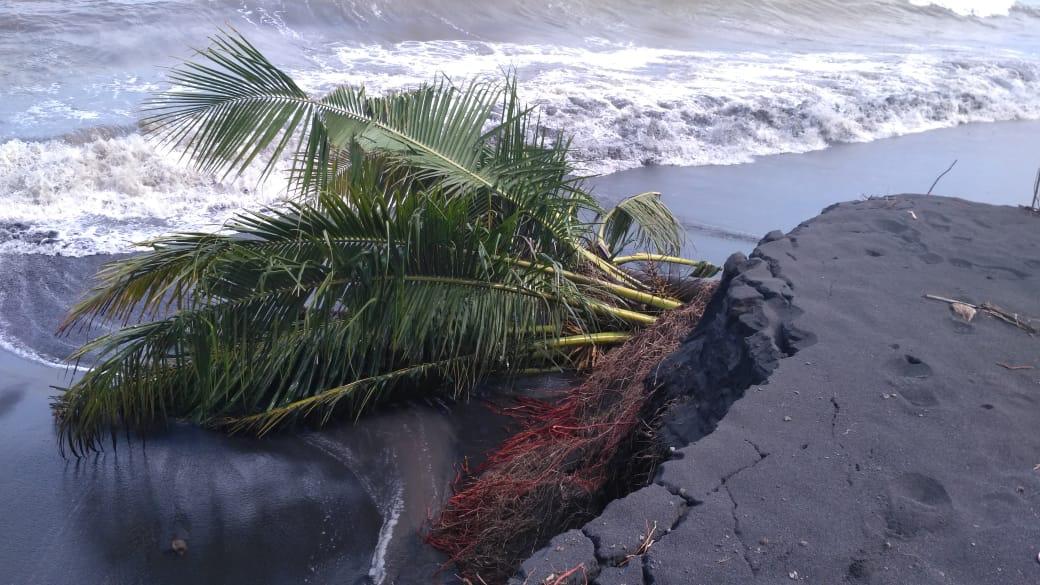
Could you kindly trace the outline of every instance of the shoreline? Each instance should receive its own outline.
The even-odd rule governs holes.
[[[778,229],[787,232],[833,203],[919,190],[922,194],[955,159],[959,162],[938,184],[933,193],[986,203],[1008,205],[1029,204],[1039,161],[1036,157],[1040,122],[1026,120],[963,125],[863,143],[837,144],[820,151],[757,157],[754,162],[736,165],[685,167],[644,167],[593,179],[598,197],[608,203],[630,194],[650,190],[662,192],[662,198],[687,227],[686,257],[702,257],[720,265],[735,251],[750,253],[763,233]]]
[[[835,143],[821,150],[754,157],[752,162],[727,165],[679,166],[646,166],[611,173],[589,180],[597,198],[610,205],[627,196],[651,190],[661,192],[665,202],[679,216],[689,236],[684,253],[721,264],[732,251],[751,252],[759,235],[773,229],[788,230],[835,201],[898,193],[911,187],[924,191],[954,159],[959,163],[937,186],[935,192],[990,203],[1027,203],[1038,163],[1032,156],[1040,130],[1040,120],[1017,120],[1001,122],[976,122],[860,143]],[[154,213],[180,214],[190,207],[184,229],[216,229],[234,209],[252,209],[282,198],[271,182],[257,185],[246,177],[217,189],[199,177],[189,179],[185,171],[146,156],[153,173],[162,170],[162,182],[173,180],[188,198],[164,203],[171,193],[154,185],[138,185],[127,209],[114,212],[96,199],[83,209],[79,200],[71,201],[49,225],[37,225],[36,218],[53,216],[46,206],[30,218],[0,220],[0,248],[14,255],[42,253],[49,255],[69,253],[84,259],[116,249],[125,254],[125,244],[179,229]],[[118,166],[99,167],[86,176],[64,177],[71,184],[82,182],[92,185],[107,172],[119,174]],[[102,156],[98,164],[111,165],[120,160],[114,151],[104,155],[92,153],[86,159]],[[61,190],[40,195],[61,205],[68,193]],[[208,185],[206,194],[195,190],[202,184]],[[136,144],[133,156],[143,155]],[[213,216],[204,221],[199,214]],[[144,174],[133,180],[149,179]]]

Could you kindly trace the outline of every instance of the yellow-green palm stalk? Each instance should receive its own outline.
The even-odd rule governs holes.
[[[221,34],[193,61],[174,70],[169,77],[175,88],[150,100],[145,125],[156,137],[183,150],[202,171],[236,174],[265,156],[267,173],[288,156],[293,162],[289,183],[293,198],[276,208],[236,216],[218,233],[175,234],[147,243],[147,251],[103,268],[97,288],[73,310],[63,328],[88,325],[96,318],[122,321],[126,327],[83,346],[72,359],[94,356],[98,363],[54,401],[62,443],[76,453],[96,447],[113,430],[143,431],[162,425],[171,417],[263,433],[287,421],[314,415],[322,422],[341,410],[355,416],[403,384],[445,389],[458,396],[489,375],[566,365],[576,347],[623,342],[631,329],[653,323],[658,312],[681,304],[619,268],[632,260],[692,263],[677,257],[681,230],[654,192],[629,198],[610,211],[601,210],[572,172],[566,139],[546,140],[531,111],[519,102],[514,80],[475,82],[460,88],[443,81],[403,93],[371,98],[360,87],[341,87],[322,97],[311,97],[239,35]],[[700,276],[717,270],[700,263]]]

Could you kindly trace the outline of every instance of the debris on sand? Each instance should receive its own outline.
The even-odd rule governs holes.
[[[954,299],[926,293],[925,298],[938,301],[949,303],[954,311],[959,312],[953,305],[962,305],[967,308],[977,311],[981,311],[1027,332],[1032,335],[1040,334],[1040,319],[1032,318],[1008,311],[994,304],[987,302],[977,305]]]
[[[486,465],[475,471],[464,470],[455,493],[432,524],[426,541],[446,554],[462,576],[476,583],[505,582],[521,561],[548,538],[587,521],[602,505],[603,492],[621,477],[639,473],[638,469],[619,469],[619,461],[631,466],[651,456],[647,420],[655,415],[651,398],[653,393],[644,383],[651,370],[677,347],[699,321],[716,286],[704,286],[689,304],[661,315],[655,324],[637,333],[623,345],[601,355],[591,374],[556,404],[527,400],[506,411],[521,423],[521,430],[488,456]],[[627,484],[639,479],[628,477]]]
[[[950,305],[951,310],[966,321],[971,322],[977,314],[977,310],[973,307],[963,303],[955,302]]]

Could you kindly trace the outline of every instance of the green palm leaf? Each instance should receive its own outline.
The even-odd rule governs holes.
[[[615,256],[627,247],[652,248],[661,254],[670,255],[677,254],[682,244],[682,232],[678,222],[670,211],[660,199],[660,193],[648,192],[625,198],[604,215],[600,221],[599,238],[611,255]]]
[[[237,214],[216,233],[177,233],[145,243],[147,251],[104,267],[94,290],[72,310],[62,329],[87,328],[98,318],[124,323],[125,327],[84,345],[72,359],[96,359],[96,365],[54,401],[63,444],[76,454],[95,448],[115,428],[144,432],[162,426],[170,417],[262,433],[293,420],[327,421],[337,411],[358,415],[402,387],[428,383],[457,397],[488,375],[511,375],[531,367],[567,365],[575,348],[624,340],[630,328],[653,322],[657,311],[678,305],[586,248],[602,239],[610,249],[645,243],[665,252],[678,247],[676,224],[656,196],[640,195],[604,213],[571,170],[566,138],[549,139],[538,127],[534,113],[519,101],[514,77],[499,83],[478,81],[459,87],[444,80],[411,91],[372,98],[362,88],[340,87],[320,99],[309,96],[242,37],[228,32],[169,76],[177,87],[149,101],[147,125],[164,141],[179,146],[203,171],[237,173],[264,157],[266,177],[282,159],[291,161],[290,185],[304,196],[260,212]],[[602,230],[585,220],[594,213],[602,217]]]

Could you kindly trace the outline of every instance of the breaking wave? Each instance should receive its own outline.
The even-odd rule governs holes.
[[[258,172],[227,181],[195,172],[174,153],[159,149],[138,133],[71,141],[64,139],[33,141],[11,140],[0,144],[0,252],[57,254],[71,256],[124,252],[133,248],[134,244],[173,230],[216,230],[234,210],[258,208],[277,200],[282,194],[276,180],[261,184]]]
[[[0,12],[0,162],[0,252],[75,255],[122,252],[137,242],[171,230],[215,230],[233,210],[258,208],[279,200],[283,191],[277,175],[262,185],[256,172],[228,181],[194,172],[175,154],[158,149],[135,131],[136,109],[142,97],[162,87],[159,65],[201,43],[222,20],[238,26],[310,90],[319,93],[339,83],[363,83],[376,92],[412,87],[441,73],[458,80],[516,70],[525,99],[540,106],[545,126],[572,134],[581,167],[592,173],[608,173],[644,165],[702,165],[743,163],[757,156],[818,150],[837,143],[867,141],[967,123],[1040,118],[1040,13],[1031,2],[956,0],[614,0],[534,1],[474,4],[460,0],[313,0],[304,4],[276,0],[217,0],[201,5],[189,0],[147,2],[131,14],[119,0],[42,0],[7,26],[5,6]],[[111,45],[96,43],[98,35],[115,30]]]

